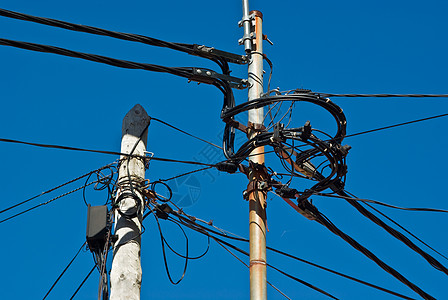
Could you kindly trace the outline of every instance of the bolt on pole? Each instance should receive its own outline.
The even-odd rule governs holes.
[[[118,238],[113,247],[113,258],[110,276],[111,287],[110,300],[139,300],[141,287],[142,273],[140,253],[141,249],[141,237],[142,219],[144,208],[143,197],[141,193],[141,187],[144,181],[145,173],[145,162],[141,158],[122,156],[120,162],[119,172],[117,181],[118,189],[114,205],[117,208],[115,212],[115,234]],[[132,154],[141,156],[145,155],[147,139],[147,128],[149,124],[150,118],[141,105],[137,104],[128,112],[123,120],[122,133],[121,153]]]
[[[249,217],[250,255],[250,300],[263,300],[267,299],[266,283],[267,283],[266,268],[266,193],[259,190],[259,183],[266,181],[266,175],[264,171],[259,165],[264,166],[264,147],[259,147],[252,151],[250,158],[250,164],[248,192],[249,202]],[[250,36],[251,50],[249,53],[248,80],[249,86],[248,97],[249,101],[253,99],[260,98],[263,92],[263,59],[262,36],[262,13],[258,11],[251,11],[249,16],[250,22],[244,22],[244,25],[249,24],[251,29]],[[248,135],[249,139],[258,134],[258,130],[263,129],[263,119],[264,117],[263,108],[249,110],[248,115],[249,115],[248,126],[249,130]],[[248,8],[247,1],[243,1],[243,11]]]

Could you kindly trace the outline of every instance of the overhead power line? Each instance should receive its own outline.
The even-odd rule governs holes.
[[[12,11],[0,8],[0,16],[12,18],[41,24],[65,29],[75,31],[98,35],[106,36],[123,40],[131,41],[159,47],[164,47],[202,57],[214,60],[226,61],[240,64],[244,64],[248,61],[245,56],[230,53],[201,45],[169,42],[146,36],[135,34],[113,31],[91,26],[76,24],[54,19],[39,17]]]
[[[33,146],[46,148],[66,150],[75,151],[95,153],[114,155],[129,157],[136,157],[150,160],[168,162],[180,163],[196,165],[207,166],[215,167],[215,165],[193,161],[178,160],[174,159],[155,157],[150,157],[123,153],[115,151],[99,150],[81,148],[75,147],[56,145],[49,144],[35,143],[10,139],[0,138],[0,142],[23,144]]]
[[[355,200],[355,201],[371,203],[391,208],[409,211],[430,212],[437,212],[448,213],[448,210],[431,208],[415,208],[401,207],[374,200],[358,198],[355,198],[346,196],[323,193],[315,192],[312,194],[325,197],[336,198],[344,199],[349,200]]]
[[[89,172],[71,180],[64,183],[48,190],[42,192],[30,198],[18,203],[0,211],[0,215],[1,214],[14,208],[29,202],[35,199],[44,195],[52,192],[58,189],[75,182],[92,174],[105,169],[116,163],[112,163],[97,169]]]
[[[165,125],[169,127],[196,139],[208,144],[214,147],[221,149],[223,149],[223,148],[217,145],[206,140],[196,136],[177,127],[162,120],[152,117],[151,116],[151,120],[153,120]]]
[[[93,181],[75,189],[58,196],[51,199],[47,201],[34,206],[23,211],[6,218],[2,220],[0,220],[0,224],[4,222],[19,216],[30,211],[42,206],[46,205],[56,200],[69,195],[82,189],[93,184],[97,183],[99,181]]]
[[[33,43],[12,40],[0,38],[0,45],[9,46],[33,51],[56,54],[64,56],[72,57],[105,64],[117,67],[129,69],[138,69],[157,72],[167,73],[203,83],[213,84],[214,80],[211,76],[201,75],[203,73],[202,69],[200,73],[196,71],[196,68],[184,67],[168,67],[157,65],[117,59],[99,55],[80,52],[58,47]],[[206,70],[211,73],[216,74],[212,70]]]
[[[69,263],[64,269],[58,277],[45,295],[43,299],[41,300],[45,300],[50,293],[62,277],[74,261],[77,257],[86,244],[88,242],[84,242],[80,248],[72,259]]]
[[[364,131],[352,134],[347,135],[344,137],[351,137],[361,135],[378,131],[380,131],[396,127],[398,127],[411,124],[425,121],[435,119],[444,117],[448,116],[448,113],[444,114],[442,114],[430,117],[424,118],[406,122],[396,124],[378,128]]]
[[[323,97],[359,97],[363,98],[370,97],[378,97],[382,98],[397,97],[404,98],[402,97],[409,98],[448,98],[448,94],[343,94],[323,93],[316,93]]]
[[[214,226],[218,231],[204,226],[194,221],[200,219],[186,214],[182,212],[183,215],[177,212],[173,211],[172,214],[179,218],[182,224],[186,225],[191,229],[203,234],[206,232],[214,239],[218,236],[229,239],[244,242],[249,242],[249,240],[244,238],[239,237],[234,234],[230,236],[228,231],[222,229]],[[298,257],[294,255],[284,252],[272,247],[267,246],[267,249],[276,253],[301,262],[342,277],[356,282],[376,289],[401,298],[410,300],[415,299],[406,296],[359,279],[339,272],[322,266],[317,264]],[[201,221],[210,226],[211,225],[204,221]],[[177,220],[171,219],[175,221]]]

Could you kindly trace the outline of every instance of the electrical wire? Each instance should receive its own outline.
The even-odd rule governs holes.
[[[166,158],[154,157],[150,157],[138,155],[122,153],[121,152],[101,150],[89,149],[81,148],[66,146],[46,144],[26,142],[17,140],[0,138],[0,142],[13,143],[29,145],[39,147],[65,150],[87,152],[104,154],[115,155],[119,155],[127,157],[132,157],[145,159],[157,161],[168,162],[180,163],[196,165],[209,166],[215,166],[215,165],[204,163],[193,161],[178,160]]]
[[[70,300],[72,300],[76,295],[81,288],[90,276],[97,266],[96,263],[93,267],[81,283],[71,297]]]
[[[391,208],[402,210],[410,211],[427,212],[437,212],[448,213],[448,210],[441,209],[427,208],[415,208],[401,207],[374,200],[358,198],[349,197],[345,196],[329,194],[327,193],[323,193],[315,192],[314,195],[322,196],[324,197],[337,198],[349,200],[355,200],[355,201],[371,203]]]
[[[117,67],[129,69],[138,69],[155,72],[167,73],[182,77],[202,83],[212,84],[216,81],[214,79],[194,72],[196,69],[189,67],[167,67],[153,64],[141,63],[118,59],[113,58],[100,55],[84,53],[63,48],[52,46],[6,39],[0,38],[0,45],[9,46],[23,49],[33,51],[56,54],[64,56],[72,57],[105,64]],[[213,71],[201,68],[201,72],[203,70],[213,72]]]
[[[333,299],[339,299],[317,287],[307,282],[289,274],[281,270],[270,264],[265,264],[269,267],[279,272],[285,276],[298,282],[312,289],[329,297]],[[219,238],[211,236],[207,231],[199,229],[200,228],[195,227],[191,227],[181,222],[180,224],[182,224],[190,228],[191,229],[210,237],[215,240],[220,242],[233,249],[249,257],[249,253]],[[171,219],[169,219],[175,222],[177,221]]]
[[[328,229],[333,233],[340,237],[348,243],[354,248],[359,251],[375,263],[384,270],[393,276],[411,289],[426,300],[434,300],[436,299],[424,291],[419,287],[411,282],[400,273],[396,270],[381,260],[374,254],[351,237],[343,232],[330,221],[326,216],[321,213],[316,210],[318,209],[312,209],[313,214],[316,218],[316,221]]]
[[[369,211],[363,206],[358,202],[352,199],[348,195],[345,191],[338,191],[337,194],[348,198],[350,199],[344,199],[363,215],[376,224],[385,230],[390,234],[397,239],[402,242],[412,250],[417,253],[428,262],[431,266],[440,271],[448,275],[448,269],[436,259],[416,245],[410,240],[400,232],[391,227],[385,223],[375,215]]]
[[[211,169],[214,167],[209,166],[211,167],[206,167],[198,169],[188,172],[180,174],[176,176],[165,179],[160,179],[157,181],[161,182],[164,182],[179,178],[184,176],[193,174],[199,172]]]
[[[162,120],[152,117],[151,116],[151,120],[153,120],[165,125],[169,127],[185,134],[196,139],[208,144],[214,147],[218,148],[222,150],[223,148],[217,145],[206,140],[196,136],[181,129],[177,127]]]
[[[92,174],[107,168],[108,168],[116,163],[112,163],[97,169],[89,172],[71,180],[55,187],[45,191],[41,192],[41,193],[34,196],[16,204],[9,207],[0,211],[0,215],[1,214],[14,208],[29,202],[39,197],[52,192],[67,185],[75,182]]]
[[[448,116],[448,113],[444,114],[442,114],[430,117],[424,118],[406,122],[401,123],[387,126],[369,130],[356,133],[347,135],[344,137],[351,137],[365,134],[375,132],[384,130],[388,129],[402,126],[420,122],[434,119]]]
[[[232,252],[225,246],[217,240],[215,240],[218,244],[230,254],[236,259],[248,268],[250,268],[249,265],[248,265],[242,260]],[[290,298],[284,293],[267,280],[266,282],[278,292],[287,299],[292,300],[291,298]]]
[[[45,295],[42,300],[45,300],[62,277],[74,261],[77,257],[78,255],[84,247],[85,246],[87,242],[84,242],[80,248],[72,259],[69,263],[64,269],[52,285]]]
[[[433,251],[445,259],[448,260],[448,257],[444,255],[425,242],[407,229],[403,226],[385,214],[371,205],[367,203],[366,205],[370,207],[373,211],[374,210],[382,216],[400,228],[408,234]],[[349,192],[346,193],[350,194]]]
[[[279,250],[278,249],[267,246],[267,250],[272,251],[276,253],[290,258],[312,266],[339,276],[376,289],[401,298],[410,300],[414,299],[387,289],[350,276],[319,265],[315,263],[302,259],[298,257]],[[182,224],[200,233],[207,232],[212,236],[212,234],[220,236],[225,238],[248,243],[249,240],[228,232],[224,230],[214,226],[212,226],[216,228],[220,231],[218,231],[205,227],[193,221],[196,220],[201,220],[191,216],[185,214],[185,212],[180,213],[173,211],[172,214],[177,217]],[[232,235],[231,237],[230,235],[221,232],[226,232]],[[179,220],[170,219],[177,222]],[[209,225],[206,221],[205,223]],[[183,214],[187,216],[183,216]]]
[[[422,98],[448,98],[448,94],[343,94],[323,93],[316,93],[323,97],[365,97],[374,97],[387,98],[391,97]]]
[[[87,184],[70,191],[58,196],[51,199],[45,202],[41,203],[23,211],[16,214],[12,216],[6,218],[2,220],[0,220],[0,224],[4,222],[19,216],[33,210],[37,208],[48,204],[56,200],[71,194],[80,190],[81,190],[87,186],[91,185],[97,182],[94,181]]]
[[[57,27],[69,30],[110,37],[130,41],[137,42],[153,46],[169,48],[173,50],[180,51],[194,55],[210,59],[216,62],[224,71],[227,67],[227,62],[242,64],[246,64],[246,57],[218,50],[214,48],[193,44],[173,43],[146,36],[128,33],[117,32],[90,26],[71,23],[59,20],[34,16],[8,10],[0,8],[0,15],[6,17],[27,21],[33,22],[54,27]]]

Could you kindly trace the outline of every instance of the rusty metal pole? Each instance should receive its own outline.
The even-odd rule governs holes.
[[[264,172],[260,165],[264,165],[264,147],[259,147],[252,152],[250,158],[250,166],[248,191],[249,207],[250,260],[250,300],[263,300],[267,299],[266,283],[267,282],[266,273],[266,194],[260,190],[258,185],[266,180]],[[255,39],[250,56],[248,71],[248,80],[249,84],[248,99],[250,100],[260,98],[263,91],[263,59],[262,36],[262,13],[258,11],[250,11],[251,26],[251,36]],[[248,134],[248,138],[252,138],[263,125],[263,108],[249,110]]]

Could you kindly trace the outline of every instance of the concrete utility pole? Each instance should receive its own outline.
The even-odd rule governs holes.
[[[267,282],[266,273],[266,194],[259,190],[259,183],[266,181],[265,171],[255,166],[264,165],[264,147],[259,147],[252,152],[249,159],[251,163],[249,175],[248,195],[249,203],[249,218],[250,222],[249,226],[250,244],[250,300],[262,300],[267,299],[266,282]],[[249,16],[251,27],[251,36],[255,38],[255,44],[252,44],[252,50],[250,56],[248,71],[248,81],[249,85],[248,98],[250,100],[260,98],[263,91],[263,62],[262,33],[262,13],[258,11],[251,11]],[[264,117],[263,108],[249,110],[248,134],[248,138],[254,137],[263,126],[263,119]],[[243,1],[243,16],[247,15],[248,5],[247,1]]]
[[[118,209],[115,213],[115,234],[118,238],[114,245],[114,252],[110,277],[111,289],[110,300],[139,300],[141,287],[142,274],[140,254],[141,246],[141,225],[144,208],[143,198],[138,188],[144,180],[145,174],[145,162],[139,158],[131,158],[121,157],[121,162],[119,170],[118,181],[119,189],[116,196],[118,204]],[[145,155],[147,138],[147,131],[146,129],[149,124],[150,118],[141,105],[137,104],[127,113],[123,120],[122,131],[122,135],[121,152],[128,154]]]

